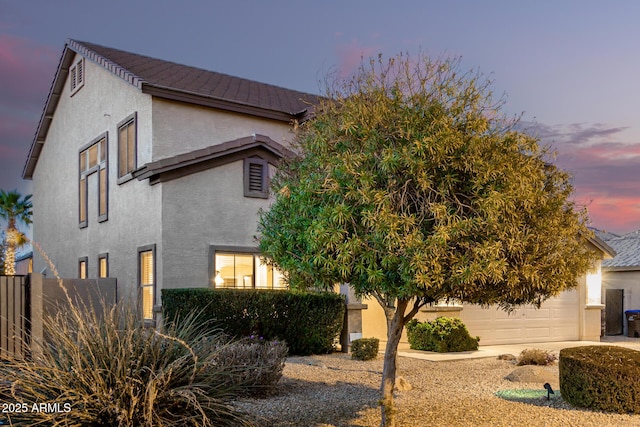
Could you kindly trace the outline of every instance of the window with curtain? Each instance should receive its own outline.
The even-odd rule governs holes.
[[[134,113],[118,125],[118,178],[121,179],[127,180],[131,178],[131,173],[135,170],[137,161],[136,157],[137,143],[137,114]]]
[[[139,273],[142,311],[143,319],[148,320],[153,320],[154,293],[155,284],[154,277],[155,264],[154,261],[154,248],[145,249],[139,250]]]

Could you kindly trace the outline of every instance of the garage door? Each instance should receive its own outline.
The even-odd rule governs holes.
[[[465,304],[460,316],[473,336],[480,336],[480,345],[487,345],[574,340],[579,340],[579,300],[577,290],[563,292],[560,296],[546,301],[539,310],[532,306],[524,306],[510,313],[494,308],[483,308],[479,306]]]

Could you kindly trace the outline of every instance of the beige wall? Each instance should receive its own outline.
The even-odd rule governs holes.
[[[284,122],[258,118],[246,115],[228,112],[182,103],[154,98],[153,106],[153,116],[154,120],[153,131],[153,159],[156,160],[188,152],[255,134],[260,134],[268,136],[279,143],[287,145],[293,137],[289,124]]]

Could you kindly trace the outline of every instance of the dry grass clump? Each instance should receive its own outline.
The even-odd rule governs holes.
[[[246,416],[230,406],[230,399],[247,392],[247,369],[257,369],[247,357],[245,365],[236,365],[227,355],[234,345],[221,335],[204,332],[194,317],[160,332],[145,327],[133,304],[119,303],[110,307],[103,303],[97,310],[77,303],[60,305],[55,314],[44,316],[46,342],[40,344],[30,360],[5,357],[0,366],[0,378],[7,381],[0,389],[4,401],[25,403],[28,410],[11,417],[11,421],[21,425],[78,426],[249,426]],[[34,411],[32,404],[49,403],[55,405],[44,411]]]
[[[545,350],[537,349],[524,349],[520,354],[517,359],[517,366],[532,365],[545,366],[554,364],[558,357],[554,354]]]

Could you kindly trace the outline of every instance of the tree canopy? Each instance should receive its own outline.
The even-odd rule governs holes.
[[[332,286],[338,282],[349,283],[357,294],[376,298],[387,315],[388,335],[384,375],[392,387],[395,380],[395,354],[403,326],[423,305],[445,299],[488,305],[496,304],[506,309],[522,304],[537,304],[576,285],[577,276],[586,272],[595,258],[583,239],[589,236],[586,211],[578,208],[571,199],[572,188],[569,175],[554,165],[551,151],[532,136],[518,129],[518,120],[506,118],[501,111],[502,102],[492,99],[491,83],[477,72],[461,72],[459,59],[432,60],[424,55],[416,59],[401,55],[386,61],[381,58],[363,64],[351,79],[330,87],[324,101],[316,108],[315,117],[297,128],[296,157],[283,161],[273,180],[274,204],[260,216],[260,251],[289,275],[291,286]],[[392,401],[383,404],[383,421],[392,425]],[[389,398],[390,391],[383,377],[383,393]]]
[[[32,208],[31,195],[27,195],[23,197],[16,191],[8,191],[0,190],[0,217],[7,221],[6,231],[5,250],[3,265],[4,275],[15,275],[15,248],[24,244],[27,240],[25,235],[18,230],[17,223],[19,221],[27,225],[31,224]]]

